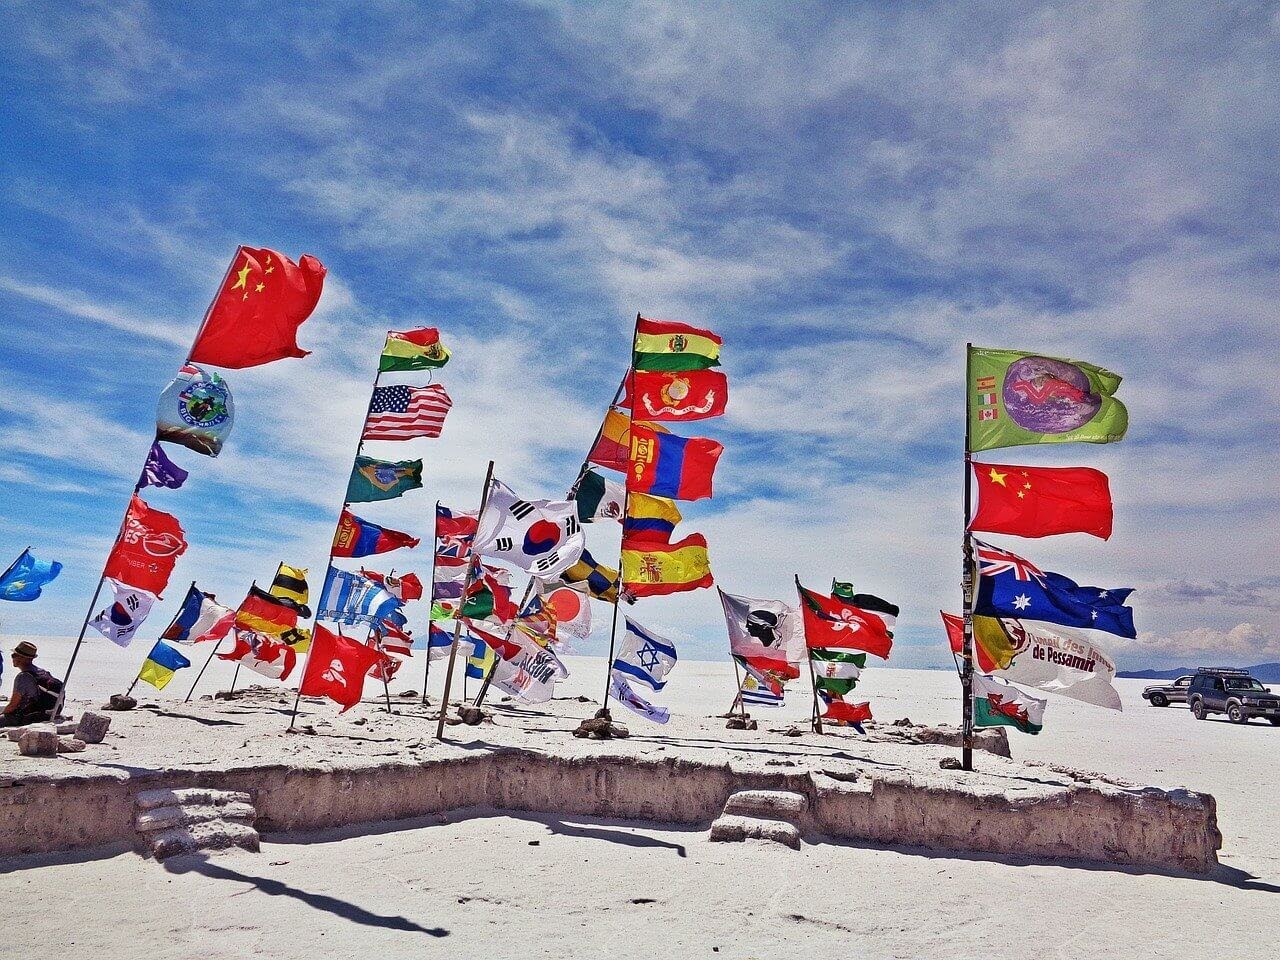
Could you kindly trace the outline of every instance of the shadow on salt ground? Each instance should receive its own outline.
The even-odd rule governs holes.
[[[443,827],[467,821],[503,818],[543,824],[551,834],[592,839],[639,848],[665,848],[673,850],[679,857],[687,857],[685,845],[634,832],[636,828],[659,828],[665,832],[683,832],[705,836],[707,827],[631,820],[617,820],[588,817],[576,817],[570,820],[562,816],[521,811],[507,811],[486,807],[473,807],[454,810],[441,814],[368,824],[357,824],[303,832],[265,834],[263,838],[274,844],[299,845],[333,842],[351,838]]]
[[[229,720],[206,718],[168,711],[158,707],[150,706],[145,706],[137,708],[141,711],[145,710],[168,719],[176,719],[185,720],[208,726],[231,726],[242,727],[246,725],[242,722]]]
[[[1223,865],[1208,874],[1198,874],[1179,870],[1142,867],[1124,864],[1109,864],[1044,857],[1033,857],[963,852],[925,847],[892,845],[822,837],[820,843],[825,846],[891,852],[925,859],[997,864],[1017,868],[1040,866],[1092,873],[1123,874],[1133,876],[1154,876],[1172,879],[1216,883],[1242,890],[1264,893],[1280,893],[1280,885],[1263,880],[1239,868]]]
[[[61,851],[52,853],[37,853],[17,855],[0,859],[0,876],[17,872],[45,867],[87,863],[109,859],[133,852],[133,847],[126,843],[118,843],[78,850]]]
[[[352,903],[329,895],[312,893],[277,880],[239,871],[200,855],[190,855],[171,858],[163,863],[166,870],[176,874],[194,872],[213,879],[244,883],[269,896],[283,896],[295,899],[317,910],[360,925],[398,931],[422,933],[435,937],[447,937],[451,931],[440,927],[426,928],[402,916],[386,916],[374,913]]]

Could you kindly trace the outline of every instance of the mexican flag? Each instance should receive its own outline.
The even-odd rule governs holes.
[[[583,474],[576,489],[574,496],[579,521],[585,523],[600,519],[622,520],[626,494],[625,484],[607,479],[593,470],[588,469]]]
[[[975,727],[1009,726],[1029,734],[1039,734],[1043,725],[1043,717],[1046,701],[1032,697],[1012,685],[994,677],[975,672],[973,676],[974,720]]]

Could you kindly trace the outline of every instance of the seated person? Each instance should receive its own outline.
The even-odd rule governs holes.
[[[21,641],[15,646],[11,660],[18,672],[14,678],[13,691],[0,717],[0,727],[12,727],[49,721],[56,706],[62,683],[45,670],[35,665],[37,646],[29,641]]]

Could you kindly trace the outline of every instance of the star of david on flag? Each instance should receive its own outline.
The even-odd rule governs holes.
[[[677,661],[676,649],[672,643],[635,623],[629,618],[625,618],[626,627],[624,639],[612,665],[612,670],[644,684],[655,690],[661,690],[665,685],[665,678]]]

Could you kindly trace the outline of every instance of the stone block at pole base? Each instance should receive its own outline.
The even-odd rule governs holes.
[[[58,752],[59,738],[55,730],[51,729],[42,729],[40,730],[28,730],[23,733],[18,741],[20,753],[25,756],[56,756]]]
[[[111,724],[111,718],[100,713],[86,711],[82,715],[75,729],[75,737],[87,743],[97,744],[103,742]]]

